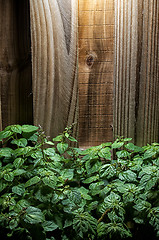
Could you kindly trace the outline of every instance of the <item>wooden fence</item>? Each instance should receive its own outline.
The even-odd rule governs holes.
[[[98,144],[105,141],[110,141],[118,135],[128,137],[133,137],[133,141],[139,145],[159,141],[159,60],[159,0],[77,0],[4,0],[0,0],[0,75],[1,79],[0,98],[0,129],[10,124],[23,123],[29,123],[40,124],[48,135],[52,137],[63,131],[65,127],[74,122],[78,123],[74,126],[74,135],[79,138],[80,146],[86,147]]]

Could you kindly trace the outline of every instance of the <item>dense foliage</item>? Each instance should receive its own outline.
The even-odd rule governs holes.
[[[158,190],[159,168],[159,144],[157,143],[140,148],[131,143],[131,139],[118,138],[114,143],[104,143],[100,145],[83,151],[78,148],[68,146],[70,141],[76,141],[71,135],[71,127],[66,128],[64,132],[51,141],[47,139],[41,129],[35,126],[29,125],[14,125],[6,127],[0,134],[0,140],[3,147],[0,148],[0,227],[1,239],[7,239],[74,240],[83,239],[87,240],[122,239],[147,239],[145,236],[153,240],[159,238],[159,205]]]

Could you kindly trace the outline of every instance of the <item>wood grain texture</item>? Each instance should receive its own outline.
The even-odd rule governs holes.
[[[42,1],[34,0],[30,0],[31,23],[32,43],[32,56],[33,78],[33,92],[34,114],[34,122],[36,125],[40,124],[49,136],[53,137],[63,131],[66,126],[72,124],[73,122],[77,122],[78,112],[78,94],[77,71],[77,0],[40,0]],[[74,132],[77,133],[77,123]]]
[[[79,32],[78,36],[79,48],[79,75],[78,79],[79,83],[79,136],[80,146],[84,148],[102,143],[104,141],[111,141],[113,136],[112,128],[113,122],[113,77],[114,41],[114,3],[110,0],[86,1],[80,0],[79,3]]]
[[[31,83],[31,63],[30,44],[29,5],[29,1],[0,0],[0,41],[0,97],[0,128],[4,128],[6,126],[12,124],[21,123],[32,123],[32,106]]]
[[[122,0],[115,0],[115,60],[114,64],[115,68],[114,73],[115,89],[114,112],[114,138],[118,135],[128,137],[132,137],[136,144],[143,145],[149,142],[158,141],[159,135],[159,108],[158,110],[159,99],[158,95],[159,89],[159,81],[158,74],[159,70],[158,59],[158,44],[159,38],[158,29],[159,5],[158,0],[142,0],[144,1],[132,0],[128,1]]]

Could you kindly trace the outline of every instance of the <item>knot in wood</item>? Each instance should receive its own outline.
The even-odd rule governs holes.
[[[93,55],[91,54],[89,54],[86,59],[86,63],[90,68],[93,64],[95,59]]]

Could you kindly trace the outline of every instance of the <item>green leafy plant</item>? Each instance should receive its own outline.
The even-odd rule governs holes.
[[[12,125],[4,129],[0,134],[0,139],[2,146],[0,150],[0,227],[1,237],[3,240],[8,239],[69,240],[77,240],[83,239],[87,240],[122,239],[131,239],[140,240],[149,237],[154,240],[159,237],[159,199],[158,195],[159,167],[159,144],[155,143],[142,147],[138,147],[131,143],[131,139],[125,138],[117,138],[114,143],[104,143],[98,146],[87,149],[83,151],[79,148],[70,146],[70,142],[77,142],[71,135],[71,127],[67,127],[64,132],[51,141],[47,139],[42,129],[31,125]],[[112,156],[113,150],[116,153]]]

